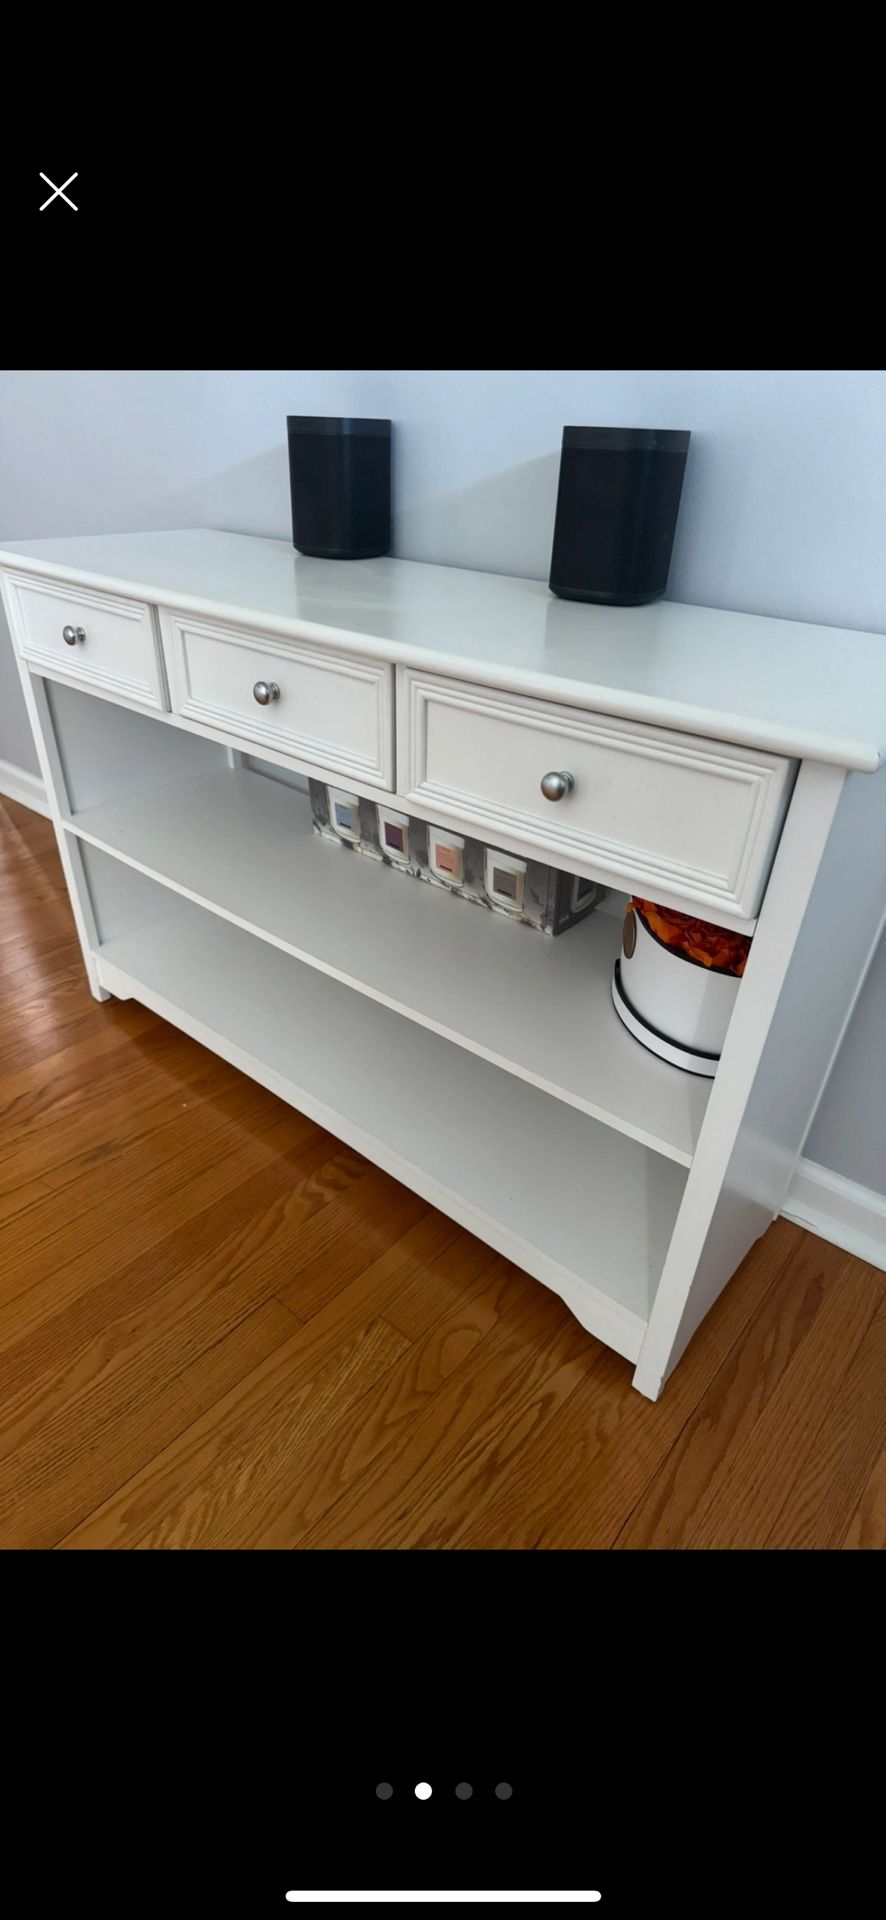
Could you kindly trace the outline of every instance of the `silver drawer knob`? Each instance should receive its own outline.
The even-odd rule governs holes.
[[[63,627],[62,635],[64,642],[70,646],[74,646],[78,641],[82,642],[86,640],[85,630],[82,626],[75,628],[69,624]]]
[[[264,707],[280,698],[280,689],[277,683],[259,680],[253,687],[253,695],[256,702]]]
[[[569,772],[550,771],[544,775],[541,781],[541,792],[546,799],[553,802],[559,802],[570,793],[574,786],[574,778]]]

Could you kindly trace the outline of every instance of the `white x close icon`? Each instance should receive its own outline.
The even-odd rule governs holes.
[[[60,187],[56,187],[49,177],[41,171],[40,176],[45,182],[53,188],[53,192],[41,206],[39,211],[44,211],[56,197],[61,197],[72,210],[78,211],[77,207],[73,201],[69,199],[64,190],[79,176],[75,171]]]

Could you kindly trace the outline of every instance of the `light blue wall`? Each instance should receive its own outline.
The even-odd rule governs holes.
[[[0,538],[199,525],[289,537],[285,415],[298,411],[382,415],[395,420],[395,552],[407,557],[546,578],[550,554],[561,429],[566,422],[691,428],[693,435],[669,586],[670,598],[875,631],[886,625],[886,373],[850,371],[405,371],[56,372],[0,374]],[[886,1024],[886,966],[882,952],[861,999],[808,1148],[848,1176],[886,1190],[886,1077],[882,1069]],[[6,636],[0,634],[0,756],[36,771],[37,765]]]
[[[378,413],[396,421],[396,550],[403,556],[544,578],[548,571],[561,429],[566,422],[692,427],[693,436],[670,584],[670,598],[865,628],[883,626],[886,603],[886,376],[863,372],[24,372],[0,376],[0,534],[21,536],[200,523],[285,537],[289,530],[284,416],[291,411]]]

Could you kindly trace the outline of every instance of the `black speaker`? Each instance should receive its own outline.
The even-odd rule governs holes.
[[[391,424],[389,420],[311,416],[287,416],[293,545],[301,554],[338,559],[369,558],[389,553],[391,542]]]
[[[660,597],[666,588],[690,435],[689,431],[565,426],[563,435],[550,581],[551,591],[563,598],[614,605],[637,605]]]

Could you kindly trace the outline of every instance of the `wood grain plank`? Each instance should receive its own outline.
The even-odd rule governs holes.
[[[828,1406],[816,1438],[771,1527],[765,1544],[783,1549],[824,1549],[840,1547],[857,1510],[872,1471],[886,1443],[886,1304],[880,1284],[876,1290],[881,1302],[835,1394],[831,1397],[836,1376],[825,1383]]]
[[[0,1308],[0,1430],[16,1394],[57,1370],[62,1353],[73,1356],[82,1344],[111,1324],[115,1315],[152,1300],[158,1317],[164,1313],[180,1273],[201,1271],[204,1258],[228,1278],[250,1263],[250,1255],[283,1207],[289,1207],[292,1219],[323,1205],[351,1170],[337,1162],[344,1150],[321,1134],[294,1150],[283,1127],[279,1136],[263,1135],[253,1158],[235,1150],[208,1161],[202,1173],[184,1180],[179,1207],[155,1208],[152,1229],[140,1219],[141,1239],[135,1234],[127,1244],[125,1232],[103,1254],[87,1247],[84,1254],[55,1269],[49,1263],[41,1280]],[[272,1275],[265,1282],[265,1294],[273,1293]]]
[[[295,1457],[317,1444],[325,1429],[405,1352],[408,1343],[382,1320],[374,1320],[344,1338],[319,1340],[307,1328],[290,1335],[265,1361],[238,1382],[226,1398],[224,1421],[213,1407],[209,1420],[197,1420],[171,1449],[154,1460],[149,1475],[139,1476],[62,1543],[64,1547],[199,1544],[213,1529],[224,1526],[225,1509],[233,1496],[240,1504],[238,1437],[271,1417],[277,1407],[284,1407],[288,1443]]]
[[[135,1001],[107,1003],[107,1018],[96,1021],[97,1006],[84,982],[80,961],[67,978],[63,977],[50,994],[43,988],[17,1003],[17,1018],[5,1024],[0,1016],[0,1075],[12,1074],[37,1063],[47,1077],[54,1071],[49,1062],[65,1056],[61,1064],[87,1063],[91,1050],[108,1050],[124,1036],[134,1037],[151,1029],[158,1017]]]
[[[50,1147],[72,1119],[83,1136],[94,1126],[103,1138],[109,1116],[129,1112],[142,1096],[148,1081],[165,1074],[180,1083],[191,1071],[192,1056],[177,1030],[159,1021],[133,1045],[131,1035],[120,1034],[115,1045],[97,1049],[86,1074],[41,1062],[4,1077],[0,1109],[8,1162],[15,1171],[23,1157],[29,1164],[41,1154],[43,1139],[48,1136]]]
[[[433,1208],[429,1208],[421,1221],[393,1246],[385,1249],[368,1271],[367,1278],[378,1290],[387,1319],[409,1338],[416,1341],[444,1314],[459,1309],[477,1272],[484,1272],[494,1256],[490,1248]]]
[[[207,1208],[110,1279],[75,1296],[70,1305],[7,1348],[0,1378],[0,1531],[23,1472],[42,1485],[55,1475],[54,1501],[68,1475],[71,1456],[106,1436],[109,1422],[126,1423],[128,1410],[147,1380],[190,1362],[201,1347],[216,1342],[273,1292],[273,1273],[267,1270],[263,1249],[275,1235],[289,1236],[336,1192],[341,1174],[337,1156],[327,1161],[323,1135],[304,1154],[300,1178],[285,1157],[241,1182],[240,1189],[227,1195],[224,1235],[208,1231],[214,1208]],[[130,1455],[129,1429],[116,1440],[108,1466],[120,1484],[122,1459],[128,1458],[130,1472],[143,1463]],[[35,1493],[35,1519],[40,1502]]]
[[[112,1281],[79,1297],[72,1312],[48,1322],[41,1341],[20,1342],[8,1355],[21,1380],[17,1392],[6,1391],[0,1416],[0,1542],[10,1545],[49,1545],[68,1531],[183,1428],[180,1399],[165,1386],[234,1333],[242,1320],[271,1296],[271,1278],[264,1272],[260,1250],[268,1235],[269,1214],[289,1222],[323,1204],[330,1190],[312,1165],[298,1183],[284,1161],[242,1183],[239,1211],[228,1195],[223,1240],[208,1231],[207,1211]],[[22,1483],[30,1488],[27,1516],[23,1522],[20,1497]],[[288,1309],[281,1308],[290,1329],[297,1324]],[[322,1134],[313,1156],[326,1150]]]
[[[94,1194],[91,1176],[96,1170],[115,1168],[115,1177],[122,1181],[136,1160],[146,1171],[170,1156],[170,1145],[177,1129],[180,1144],[199,1135],[208,1143],[213,1135],[228,1145],[250,1142],[280,1125],[280,1103],[254,1082],[247,1084],[217,1057],[198,1047],[188,1062],[188,1077],[166,1088],[162,1098],[153,1099],[154,1082],[140,1112],[135,1111],[124,1127],[111,1131],[99,1143],[71,1153],[67,1159],[44,1169],[43,1177],[55,1193],[76,1185],[79,1209],[80,1194]],[[293,1144],[308,1138],[309,1122],[290,1108]]]
[[[46,1181],[37,1179],[14,1187],[10,1191],[0,1193],[0,1224],[31,1208],[37,1208],[51,1196],[52,1190]]]
[[[456,1546],[467,1514],[474,1514],[511,1466],[530,1454],[558,1412],[604,1360],[607,1350],[592,1342],[577,1324],[569,1319],[552,1339],[540,1342],[523,1369],[513,1371],[505,1391],[493,1401],[460,1447],[457,1461],[447,1461],[426,1479],[417,1497],[385,1528],[384,1545],[440,1550]]]
[[[882,1297],[883,1277],[824,1242],[804,1234],[793,1250],[777,1292],[700,1404],[681,1439],[620,1537],[618,1546],[751,1547],[762,1545],[773,1527],[828,1410],[830,1393],[848,1368]]]
[[[261,1428],[278,1410],[276,1369],[259,1369],[254,1380],[244,1380],[195,1432],[182,1433],[166,1451],[122,1485],[78,1531],[80,1544],[131,1545],[161,1518],[174,1485],[179,1500],[193,1513],[191,1496],[194,1480],[213,1473],[215,1452],[203,1444],[216,1433],[224,1460],[239,1449],[247,1460],[256,1432],[257,1459],[263,1461]],[[294,1487],[300,1484],[299,1474],[311,1475],[316,1461],[326,1457],[322,1451],[299,1460],[289,1443],[288,1411],[292,1392],[298,1387],[301,1369],[307,1379],[338,1354],[350,1349],[365,1325],[382,1317],[379,1310],[385,1299],[370,1267],[306,1326],[303,1339],[293,1339],[280,1364],[286,1369],[285,1387],[280,1404],[287,1469],[293,1476]],[[497,1259],[484,1247],[472,1285],[466,1281],[466,1292],[475,1294]],[[244,1538],[252,1525],[245,1496],[238,1507]],[[410,1352],[410,1342],[400,1333],[401,1351]],[[505,1290],[500,1279],[497,1284],[500,1303]],[[261,1475],[255,1497],[259,1497],[265,1473]],[[211,1502],[218,1525],[219,1506]]]
[[[873,1271],[848,1262],[841,1277],[842,1285],[835,1285],[802,1346],[772,1395],[751,1433],[713,1478],[713,1493],[689,1534],[690,1546],[737,1549],[764,1546],[770,1538],[778,1545],[776,1523],[810,1449],[829,1414],[834,1389],[851,1362],[875,1311],[882,1292]]]
[[[523,1309],[490,1334],[480,1353],[473,1355],[439,1388],[427,1410],[412,1422],[408,1446],[400,1447],[390,1461],[385,1453],[302,1537],[304,1548],[380,1548],[409,1544],[423,1501],[432,1496],[454,1467],[475,1428],[492,1419],[518,1431],[523,1420],[534,1422],[540,1394],[549,1382],[555,1404],[574,1387],[595,1356],[595,1346],[554,1296],[536,1290]]]
[[[363,1480],[379,1461],[411,1449],[415,1422],[453,1375],[473,1365],[493,1329],[514,1319],[521,1301],[530,1298],[509,1263],[497,1256],[472,1283],[465,1283],[462,1301],[434,1323],[389,1371],[375,1393],[365,1396],[346,1421],[337,1421],[319,1455],[301,1473],[294,1475],[277,1430],[264,1428],[258,1438],[263,1466],[262,1501],[254,1501],[246,1525],[246,1542],[265,1549],[294,1548],[325,1517],[351,1485]]]
[[[383,1379],[407,1344],[385,1321],[368,1321],[326,1368],[308,1382],[300,1377],[288,1390],[285,1417],[286,1458],[297,1457],[320,1444],[329,1425],[339,1419],[352,1400],[358,1402],[367,1389]],[[251,1544],[239,1521],[242,1508],[248,1514],[255,1500],[255,1464],[251,1458],[244,1466],[237,1460],[225,1462],[225,1469],[208,1484],[201,1479],[185,1503],[171,1502],[159,1526],[146,1532],[137,1543],[139,1550],[174,1547],[212,1547]],[[216,1424],[210,1445],[217,1449],[225,1431]],[[233,1519],[233,1527],[223,1523]]]
[[[431,1208],[377,1259],[370,1258],[344,1287],[305,1322],[316,1331],[351,1328],[370,1315],[381,1315],[410,1340],[419,1339],[437,1321],[463,1304],[499,1258],[488,1245],[456,1228],[458,1242],[455,1246],[441,1226],[444,1217]]]
[[[190,1366],[174,1367],[163,1376],[152,1376],[130,1407],[124,1428],[131,1452],[149,1456],[225,1394],[231,1385],[287,1341],[293,1325],[292,1316],[275,1300],[269,1300],[236,1325],[225,1338],[204,1348]],[[111,1467],[114,1442],[121,1430],[114,1430],[104,1441],[74,1454],[65,1471],[64,1484],[33,1477],[25,1470],[18,1481],[15,1501],[5,1516],[3,1534],[6,1547],[48,1548],[57,1544],[66,1526],[93,1505],[99,1488],[112,1478]]]
[[[0,1354],[113,1274],[129,1270],[172,1232],[224,1202],[250,1178],[256,1178],[269,1166],[297,1161],[302,1151],[330,1152],[332,1138],[309,1127],[297,1128],[280,1112],[269,1126],[261,1126],[243,1137],[192,1131],[181,1115],[166,1137],[154,1144],[159,1158],[150,1172],[132,1163],[122,1170],[117,1160],[92,1168],[73,1199],[67,1189],[36,1207],[37,1218],[16,1216],[0,1229],[4,1265],[0,1306]],[[351,1161],[355,1176],[363,1169]],[[248,1211],[248,1190],[243,1201]]]
[[[463,1520],[457,1543],[463,1548],[550,1549],[597,1549],[611,1547],[635,1505],[674,1445],[703,1394],[733,1348],[744,1337],[775,1283],[800,1231],[780,1221],[756,1247],[703,1324],[660,1400],[652,1405],[633,1392],[628,1364],[607,1350],[533,1449],[522,1456],[486,1501]]]
[[[883,1551],[886,1547],[886,1449],[884,1449],[874,1466],[842,1542],[843,1550]]]
[[[309,1319],[373,1258],[381,1255],[389,1244],[423,1217],[427,1203],[379,1169],[374,1167],[304,1232],[297,1250],[293,1248],[289,1276],[278,1296],[303,1320]]]
[[[125,1085],[105,1101],[93,1102],[85,1092],[82,1100],[69,1096],[63,1109],[54,1119],[49,1111],[43,1124],[32,1131],[20,1128],[15,1142],[11,1139],[0,1173],[0,1186],[6,1192],[22,1178],[43,1177],[68,1185],[68,1167],[73,1160],[118,1150],[142,1137],[182,1108],[193,1092],[217,1085],[221,1087],[229,1084],[219,1072],[220,1061],[210,1068],[201,1056],[173,1050],[160,1059],[133,1061]],[[132,1043],[135,1051],[143,1042],[138,1039]],[[51,1095],[47,1095],[45,1106],[51,1108]]]
[[[69,975],[79,949],[72,946],[70,933],[54,931],[38,942],[19,936],[6,942],[0,953],[0,991],[5,999],[27,992],[35,981],[52,982]]]
[[[815,1317],[827,1287],[843,1256],[808,1265],[803,1231],[780,1220],[759,1244],[775,1261],[774,1281],[753,1320],[747,1337],[735,1347],[713,1379],[707,1379],[666,1452],[659,1457],[642,1498],[639,1487],[633,1513],[624,1521],[617,1543],[622,1549],[655,1545],[671,1549],[687,1546],[689,1533],[719,1462],[752,1428],[765,1402]],[[726,1297],[735,1293],[732,1283]]]

